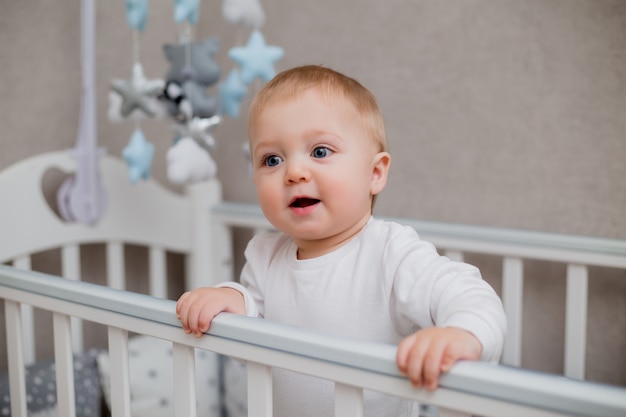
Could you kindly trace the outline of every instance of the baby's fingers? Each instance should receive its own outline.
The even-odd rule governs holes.
[[[415,387],[420,388],[424,385],[424,376],[425,356],[428,349],[429,341],[425,340],[418,342],[419,334],[415,334],[408,337],[399,345],[397,356],[397,361],[399,369],[407,376]]]
[[[415,343],[416,339],[416,334],[413,334],[402,341],[398,346],[396,356],[396,360],[398,368],[401,372],[406,374],[410,351]]]
[[[181,296],[177,302],[176,307],[176,315],[182,326],[185,332],[189,334],[191,331],[189,325],[189,303],[190,293],[186,292]]]

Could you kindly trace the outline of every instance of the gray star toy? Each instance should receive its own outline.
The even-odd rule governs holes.
[[[125,117],[129,115],[134,109],[139,109],[149,116],[154,117],[157,113],[157,103],[156,98],[162,91],[164,87],[164,81],[159,79],[149,80],[145,78],[141,64],[135,63],[133,67],[132,74],[130,80],[113,79],[110,83],[111,89],[117,93],[122,97],[122,102],[120,110],[121,115]]]

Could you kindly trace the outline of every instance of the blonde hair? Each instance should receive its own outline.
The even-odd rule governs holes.
[[[340,96],[353,106],[359,115],[359,122],[372,140],[377,144],[380,152],[387,152],[387,144],[383,118],[375,98],[371,92],[356,80],[334,70],[316,65],[306,65],[297,67],[281,72],[272,79],[257,93],[250,106],[248,124],[248,133],[250,138],[252,137],[257,121],[266,105],[280,99],[292,99],[313,88],[330,99]]]

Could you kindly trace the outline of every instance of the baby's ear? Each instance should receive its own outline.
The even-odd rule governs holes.
[[[372,175],[371,180],[370,191],[372,195],[376,195],[382,191],[386,185],[389,170],[391,161],[391,155],[387,152],[381,152],[376,154],[373,160],[372,165]]]

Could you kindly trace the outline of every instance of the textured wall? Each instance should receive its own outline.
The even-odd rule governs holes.
[[[444,2],[421,0],[359,0],[306,2],[262,0],[268,18],[262,30],[268,43],[282,46],[287,53],[277,66],[278,70],[305,63],[324,64],[352,75],[374,91],[385,114],[393,163],[389,185],[377,203],[377,213],[434,220],[626,239],[626,2],[619,0],[537,0],[515,1],[461,0]],[[80,105],[80,33],[78,0],[3,0],[0,10],[0,169],[29,155],[72,147],[75,141]],[[112,124],[106,118],[108,80],[129,76],[132,58],[131,33],[125,21],[122,1],[97,1],[97,80],[99,141],[110,153],[120,155],[134,127],[134,123]],[[560,372],[561,368],[562,329],[556,324],[563,313],[561,270],[531,263],[525,293],[532,308],[526,310],[529,356],[524,358],[525,366]],[[600,277],[592,286],[590,310],[598,330],[590,331],[588,360],[598,379],[626,383],[626,363],[610,364],[603,360],[608,339],[616,351],[626,350],[626,304],[624,298],[623,272],[591,271]],[[216,129],[218,171],[228,199],[254,203],[255,195],[240,148],[246,139],[245,118],[227,119]],[[172,20],[172,2],[152,0],[147,30],[140,38],[141,58],[147,78],[162,78],[167,69],[161,44],[176,41],[176,26]],[[218,36],[221,42],[219,59],[225,72],[235,66],[225,57],[229,47],[245,43],[249,30],[223,22],[220,1],[203,1],[195,37]],[[164,156],[173,136],[167,120],[143,122],[144,134],[157,146],[153,175],[166,182]],[[500,274],[498,263],[476,257],[488,280]]]

